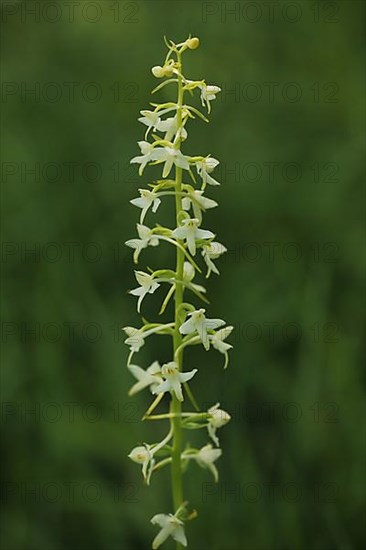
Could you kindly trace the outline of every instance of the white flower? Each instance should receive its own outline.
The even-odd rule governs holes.
[[[199,450],[198,454],[193,456],[201,467],[209,469],[212,473],[216,482],[218,482],[218,472],[216,467],[214,463],[222,454],[222,449],[214,449],[211,444],[207,444]]]
[[[212,260],[218,259],[221,255],[227,251],[226,247],[222,244],[218,242],[213,241],[213,242],[204,245],[202,249],[202,255],[208,268],[207,275],[206,273],[206,278],[210,277],[211,271],[219,275],[219,271],[216,266]]]
[[[197,332],[197,333],[207,351],[209,348],[209,337],[207,331],[215,329],[225,324],[225,321],[218,319],[206,319],[205,314],[205,309],[200,309],[187,314],[191,317],[181,325],[179,329],[180,333],[185,335]]]
[[[172,232],[172,236],[178,239],[185,240],[187,244],[190,253],[194,256],[196,252],[196,240],[203,239],[208,239],[216,237],[211,231],[205,230],[199,228],[199,220],[196,218],[189,218],[182,221],[183,225],[177,228]]]
[[[221,184],[209,175],[215,168],[219,164],[218,160],[214,158],[209,156],[202,161],[198,161],[196,164],[196,168],[198,173],[201,177],[204,185],[208,184],[213,185],[219,185]]]
[[[140,239],[131,239],[125,242],[126,245],[136,250],[135,251],[133,256],[134,260],[137,264],[139,255],[142,249],[146,248],[148,246],[159,246],[159,240],[157,236],[153,234],[152,230],[148,227],[141,224],[137,224],[137,231]]]
[[[151,477],[155,463],[154,455],[167,444],[173,435],[172,430],[170,430],[166,437],[162,438],[164,439],[158,443],[150,445],[144,443],[144,446],[139,446],[133,449],[129,455],[128,455],[130,459],[139,464],[142,464],[142,473],[145,481],[149,485]]]
[[[183,141],[187,138],[188,134],[184,127],[178,128],[178,124],[177,115],[173,116],[175,117],[171,117],[159,122],[159,123],[156,129],[161,132],[165,132],[164,140],[172,142],[173,137],[177,134],[179,128],[179,136]]]
[[[138,118],[138,121],[142,123],[147,126],[148,126],[148,130],[151,128],[155,128],[158,124],[160,121],[160,112],[156,111],[143,110],[139,112],[144,116]]]
[[[128,456],[131,460],[138,464],[142,464],[142,473],[145,481],[149,485],[153,467],[155,466],[155,461],[153,457],[153,453],[151,451],[151,446],[145,444],[144,446],[139,446],[134,448]]]
[[[234,347],[224,341],[231,333],[234,327],[232,326],[228,326],[221,329],[211,336],[211,342],[214,348],[224,354],[230,349]]]
[[[155,281],[153,276],[149,274],[142,271],[135,271],[135,276],[137,281],[141,286],[128,292],[131,294],[139,297],[137,305],[137,311],[140,312],[141,303],[144,298],[148,293],[153,294],[160,285]]]
[[[176,110],[176,106],[168,108],[159,110],[160,111],[155,111],[143,110],[139,112],[144,116],[138,118],[138,121],[147,126],[147,130],[145,136],[146,137],[151,129],[158,130],[161,122],[161,117],[167,113]],[[163,68],[163,69],[165,73],[165,69]]]
[[[128,337],[124,343],[130,346],[130,350],[133,354],[130,354],[130,359],[134,353],[138,352],[144,344],[146,338],[152,334],[157,333],[165,334],[172,329],[175,323],[168,323],[166,324],[156,324],[151,328],[147,330],[143,327],[139,329],[133,327],[127,326],[122,329]]]
[[[123,328],[124,331],[128,337],[127,338],[124,342],[126,345],[130,346],[130,351],[133,352],[138,352],[145,342],[144,335],[144,333],[140,330],[133,327],[128,326]]]
[[[208,427],[208,431],[209,435],[214,442],[218,447],[219,441],[216,435],[216,429],[220,428],[229,422],[231,418],[229,414],[225,411],[219,408],[220,404],[216,403],[216,404],[207,411],[211,415],[209,420]]]
[[[154,154],[155,148],[151,143],[144,141],[139,141],[138,144],[140,148],[142,154],[141,156],[137,156],[131,159],[129,163],[135,163],[140,164],[139,171],[139,175],[141,176],[145,168],[148,163],[154,160]]]
[[[130,203],[137,207],[142,209],[140,220],[140,224],[143,224],[144,219],[147,212],[152,205],[152,211],[155,213],[161,203],[161,201],[155,192],[147,189],[139,189],[140,197],[132,200],[131,199]]]
[[[201,101],[203,106],[207,105],[208,113],[211,110],[210,101],[216,99],[216,94],[220,92],[221,88],[217,86],[213,85],[210,85],[202,84],[199,86],[201,90]]]
[[[167,178],[170,173],[173,166],[174,165],[186,170],[189,170],[190,166],[188,161],[189,157],[183,155],[180,150],[169,147],[159,147],[155,149],[154,156],[154,160],[165,162],[162,175],[163,178]]]
[[[184,210],[188,211],[192,205],[194,216],[201,224],[202,220],[202,211],[218,206],[217,202],[204,196],[202,190],[194,190],[189,192],[187,196],[183,198],[182,202],[182,206]]]
[[[178,542],[184,546],[187,546],[187,541],[183,526],[183,522],[181,521],[175,516],[171,514],[168,515],[164,514],[157,514],[151,519],[151,523],[159,525],[161,527],[161,531],[157,535],[153,541],[152,548],[155,550],[170,536],[177,542]]]
[[[161,368],[158,362],[159,361],[155,361],[145,370],[140,367],[136,365],[128,365],[128,367],[133,376],[138,380],[130,389],[128,393],[131,396],[148,387],[152,393],[154,388],[158,385],[160,381],[160,377],[156,375],[160,373]]]
[[[164,393],[168,391],[174,392],[176,396],[179,401],[183,401],[183,396],[182,391],[181,384],[186,382],[192,378],[197,371],[197,369],[193,369],[192,371],[184,373],[180,373],[178,369],[178,365],[174,362],[170,362],[163,365],[161,369],[161,373],[165,380],[156,387],[154,388],[153,393],[155,394]]]

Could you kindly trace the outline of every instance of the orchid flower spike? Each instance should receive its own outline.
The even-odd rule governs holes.
[[[206,311],[197,302],[209,304],[206,289],[199,281],[199,276],[208,278],[213,273],[220,274],[215,262],[227,249],[216,240],[215,232],[207,228],[203,219],[206,211],[216,208],[218,204],[210,194],[221,184],[212,175],[220,162],[205,150],[196,155],[187,154],[185,149],[190,133],[190,122],[197,118],[209,123],[207,114],[221,89],[218,85],[207,84],[204,78],[193,80],[185,73],[183,54],[191,55],[200,45],[199,37],[189,35],[180,43],[164,38],[167,49],[166,57],[151,68],[152,77],[160,80],[151,93],[175,91],[173,97],[160,103],[154,101],[141,111],[138,120],[144,128],[143,137],[138,143],[140,152],[129,161],[137,166],[140,177],[147,171],[151,171],[149,183],[130,199],[130,203],[138,209],[137,235],[124,243],[132,250],[134,264],[138,264],[143,250],[151,247],[150,256],[151,265],[135,269],[135,275],[138,286],[128,292],[137,298],[137,311],[140,315],[143,300],[147,310],[150,296],[155,293],[154,304],[160,292],[167,288],[158,315],[171,315],[170,321],[161,323],[155,319],[142,317],[139,327],[124,326],[125,343],[128,347],[127,367],[134,380],[128,392],[131,397],[146,390],[145,395],[150,396],[148,407],[142,418],[150,427],[153,420],[169,422],[169,432],[159,443],[139,443],[128,455],[131,461],[141,466],[143,479],[148,486],[153,475],[165,466],[171,468],[172,497],[174,514],[157,513],[150,522],[160,528],[152,542],[152,549],[157,549],[170,538],[182,546],[187,546],[186,528],[188,523],[198,515],[183,498],[183,467],[192,460],[202,468],[209,470],[217,483],[219,475],[216,463],[222,454],[216,432],[230,420],[230,415],[217,403],[206,411],[199,411],[199,403],[191,389],[191,382],[199,369],[187,369],[185,347],[203,344],[204,350],[212,349],[225,357],[224,369],[228,364],[231,344],[226,341],[234,328],[221,319],[206,317]],[[166,362],[153,360],[146,369],[132,362],[134,354],[140,351],[150,337],[164,335],[172,339],[172,346],[157,348]],[[184,441],[185,429],[207,429],[211,442],[197,448],[192,448]],[[163,246],[168,246],[175,254],[173,261],[166,267],[169,257],[161,255]],[[162,224],[157,217],[168,212],[173,225]],[[204,108],[189,104],[189,96],[197,95]],[[168,412],[154,410],[163,406],[169,401]],[[154,226],[145,221],[149,215],[154,219]],[[159,257],[164,258],[164,266],[159,265]],[[188,399],[196,409],[192,412]]]

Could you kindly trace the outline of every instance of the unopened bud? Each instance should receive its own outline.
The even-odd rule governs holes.
[[[188,47],[188,48],[193,50],[198,48],[200,43],[199,38],[195,37],[189,39],[187,39],[186,43]]]
[[[160,66],[154,66],[152,69],[152,74],[157,78],[163,78],[165,75],[164,69]]]

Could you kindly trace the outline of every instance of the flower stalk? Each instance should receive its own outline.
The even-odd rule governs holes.
[[[130,161],[138,164],[140,176],[147,166],[162,167],[161,178],[148,185],[151,189],[139,189],[140,197],[129,201],[141,211],[137,228],[138,238],[129,239],[125,244],[134,250],[133,257],[136,264],[144,249],[166,243],[173,245],[175,250],[175,268],[135,271],[136,279],[140,286],[129,292],[138,298],[136,310],[140,313],[145,297],[156,292],[166,284],[170,286],[163,300],[159,315],[166,313],[172,298],[174,320],[166,323],[150,323],[144,320],[141,328],[125,327],[126,343],[130,348],[127,365],[131,373],[137,380],[129,392],[130,396],[147,389],[154,397],[142,420],[169,422],[169,433],[162,441],[136,447],[128,454],[132,461],[142,465],[143,478],[148,485],[154,473],[168,465],[171,470],[171,489],[174,514],[157,514],[150,521],[161,528],[151,544],[153,549],[159,548],[170,536],[176,542],[178,550],[187,545],[185,527],[188,521],[196,517],[197,511],[188,509],[188,502],[184,500],[183,471],[189,462],[210,471],[216,482],[219,474],[214,462],[222,455],[216,431],[230,421],[230,415],[218,408],[219,403],[202,412],[188,384],[200,369],[183,370],[183,355],[186,347],[200,345],[207,351],[212,348],[225,355],[225,369],[228,363],[228,351],[232,346],[224,341],[234,329],[220,319],[207,318],[205,310],[187,301],[185,293],[208,304],[205,287],[194,282],[197,273],[203,273],[196,258],[199,253],[207,267],[206,278],[219,272],[215,262],[227,249],[215,240],[215,233],[201,227],[204,211],[217,206],[217,202],[205,196],[207,186],[219,186],[219,182],[210,175],[219,162],[209,155],[186,156],[181,149],[188,136],[186,125],[188,121],[197,117],[206,122],[207,118],[199,109],[185,103],[185,93],[193,94],[195,90],[199,90],[202,106],[210,112],[212,102],[220,91],[219,86],[207,85],[204,80],[188,80],[183,72],[182,55],[186,50],[196,50],[200,39],[191,36],[180,44],[165,40],[168,52],[163,65],[152,67],[152,76],[165,80],[154,89],[152,94],[171,84],[177,87],[177,100],[162,104],[150,103],[154,110],[142,110],[139,120],[146,128],[144,141],[139,142],[141,154]],[[166,335],[172,337],[172,361],[162,365],[156,360],[146,369],[132,363],[132,359],[151,335],[158,336]],[[154,228],[145,224],[145,218],[156,214],[162,200],[169,200],[172,195],[175,199],[175,229],[156,224]],[[209,442],[201,448],[183,448],[184,430],[205,429],[214,446]],[[160,405],[166,393],[170,394],[169,412],[152,414]],[[185,395],[193,405],[195,412],[183,411]],[[170,175],[174,166],[174,180]],[[157,462],[157,454],[162,459]]]

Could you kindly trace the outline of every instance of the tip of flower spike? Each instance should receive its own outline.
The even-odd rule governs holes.
[[[198,48],[200,44],[200,41],[198,37],[195,37],[187,39],[186,44],[188,48],[193,50]]]

